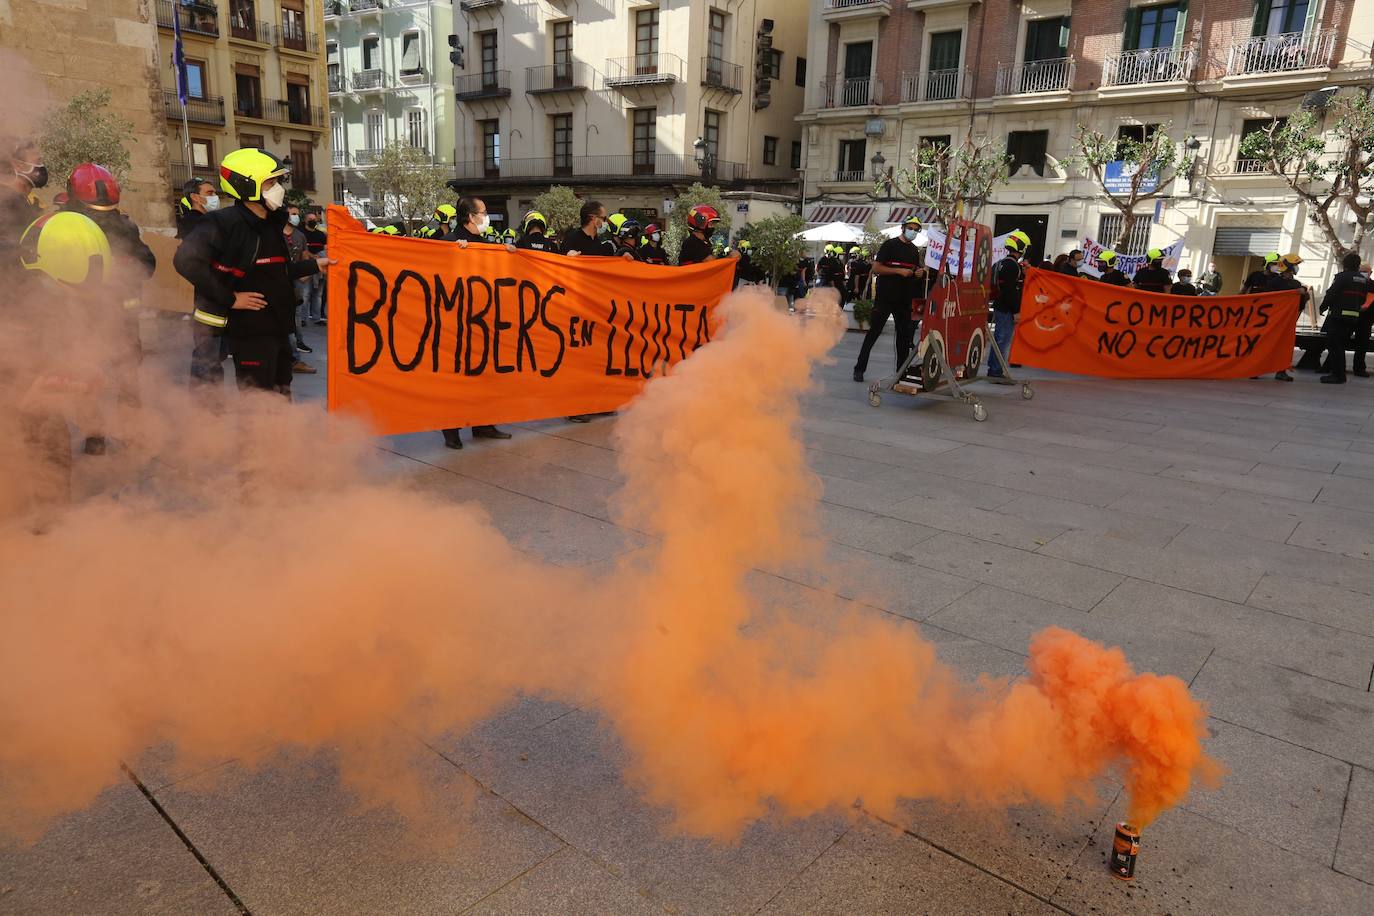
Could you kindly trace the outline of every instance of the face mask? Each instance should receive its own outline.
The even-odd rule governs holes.
[[[650,237],[651,242],[654,244],[659,244],[661,237],[661,233],[653,233]]]
[[[906,240],[910,241],[914,241],[918,234],[918,230],[908,228],[903,231],[903,234]]]
[[[292,226],[299,226],[300,222],[300,218],[299,215],[292,215],[289,217],[289,221]]]
[[[38,189],[45,187],[48,182],[48,171],[45,165],[39,164],[33,164],[16,160],[16,165],[21,164],[28,167],[25,171],[21,172],[16,169],[16,173],[25,178],[31,184],[33,188]]]
[[[214,211],[218,209],[220,205],[220,198],[216,195],[211,195],[204,198],[204,205],[207,212]]]
[[[307,221],[307,228],[312,229],[317,228],[317,221],[313,219]]]
[[[448,224],[447,224],[450,230],[456,230],[458,223],[456,218],[449,220]]]
[[[1191,282],[1191,275],[1184,274],[1180,274],[1178,278],[1180,283],[1187,284]]]
[[[1270,265],[1269,269],[1271,272],[1276,274],[1281,273],[1282,269],[1280,265],[1274,264]]]
[[[480,234],[485,233],[490,227],[490,220],[488,214],[482,214],[476,217],[476,231]]]
[[[281,184],[275,184],[262,193],[262,201],[269,210],[276,210],[280,209],[284,202],[285,192],[285,187]]]

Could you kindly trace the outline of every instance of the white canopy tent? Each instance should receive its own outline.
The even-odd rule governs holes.
[[[806,230],[794,237],[809,242],[857,243],[863,239],[863,227],[843,222],[833,222]]]

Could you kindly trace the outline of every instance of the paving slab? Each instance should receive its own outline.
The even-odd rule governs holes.
[[[153,916],[179,916],[187,913],[232,916],[240,911],[137,788],[127,782],[107,790],[87,809],[59,819],[32,845],[0,845],[0,913],[34,916]]]
[[[1094,506],[1078,502],[1037,495],[1026,495],[998,508],[995,514],[1008,515],[1043,524],[1049,522],[1068,530],[1086,530],[1109,538],[1162,548],[1187,526],[1182,522]],[[1054,538],[1050,537],[1035,546],[1040,546]]]
[[[1112,570],[1120,575],[1180,588],[1237,602],[1244,602],[1266,570],[1259,560],[1238,552],[1224,561],[1178,546],[1178,539],[1187,533],[1187,529],[1166,546],[1161,548],[1119,540],[1108,540],[1090,531],[1070,531],[1041,548],[1040,554],[1069,561],[1088,568]]]
[[[1362,767],[1354,767],[1341,825],[1339,842],[1334,861],[1334,868],[1338,871],[1374,885],[1374,770]]]
[[[1091,609],[1121,582],[1122,576],[1089,565],[1064,561],[1043,553],[1016,549],[954,535],[933,539],[923,544],[915,561],[922,566],[1085,610]],[[1072,537],[1074,531],[1060,537]]]
[[[863,550],[882,553],[903,552],[938,534],[936,529],[904,521],[900,519],[837,505],[825,504],[821,510],[823,534],[838,543]]]
[[[1257,585],[1247,601],[1248,604],[1319,623],[1338,629],[1346,630],[1374,637],[1374,596],[1313,581],[1276,574],[1266,574]]]
[[[547,914],[551,916],[602,916],[606,914],[626,914],[630,916],[646,916],[671,912],[653,904],[623,880],[614,876],[586,856],[571,848],[563,848],[462,913],[474,916],[526,916],[530,914]]]
[[[780,566],[765,571],[914,620],[921,620],[944,607],[961,595],[975,588],[977,583],[961,576],[944,572],[913,560],[913,553],[923,558],[927,555],[925,545],[939,539],[931,539],[911,548],[912,554],[895,552],[890,556],[840,545],[830,545],[823,568],[799,568]]]

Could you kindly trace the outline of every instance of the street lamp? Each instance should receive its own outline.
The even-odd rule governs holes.
[[[887,178],[887,173],[885,167],[886,160],[881,151],[876,151],[870,159],[873,180],[875,184],[882,182],[884,185],[885,200],[890,200],[891,194],[891,182]]]
[[[699,170],[704,177],[706,171],[708,158],[707,153],[707,145],[703,137],[698,136],[693,143],[694,157],[695,162]]]

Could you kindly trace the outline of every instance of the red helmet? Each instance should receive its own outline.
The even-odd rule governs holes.
[[[660,232],[662,231],[655,223],[650,223],[644,227],[643,232],[644,236],[648,237]]]
[[[694,231],[708,231],[720,222],[720,216],[715,208],[703,204],[692,208],[687,217],[687,226]]]
[[[84,163],[76,167],[69,177],[67,187],[70,198],[92,208],[99,209],[111,209],[118,205],[120,198],[120,189],[117,181],[112,173],[104,167],[93,163]]]

